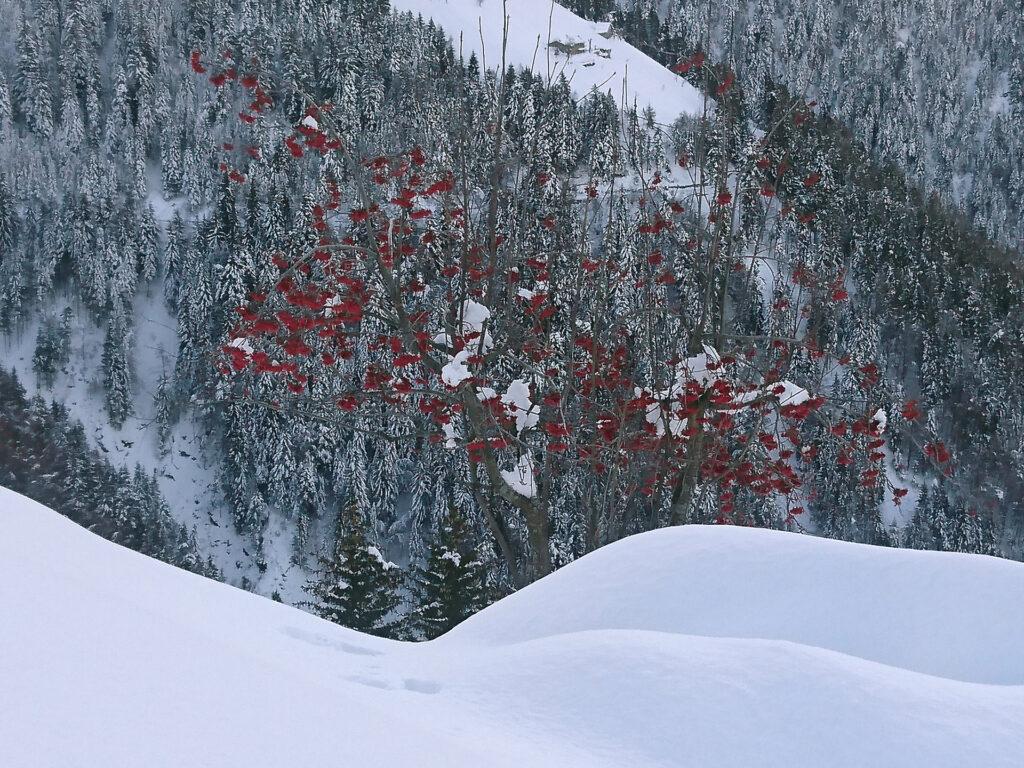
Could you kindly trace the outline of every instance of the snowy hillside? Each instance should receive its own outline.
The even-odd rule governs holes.
[[[493,607],[441,640],[415,645],[386,641],[340,628],[290,608],[171,568],[96,538],[55,514],[8,491],[0,491],[5,534],[0,541],[0,671],[7,705],[0,721],[0,763],[8,768],[225,765],[494,766],[913,766],[1017,766],[1024,747],[1024,667],[1016,651],[1024,637],[1024,566],[989,558],[888,550],[755,530],[679,528],[638,536],[597,552]]]
[[[502,43],[506,33],[504,21],[508,20],[504,63],[528,68],[551,81],[564,74],[576,95],[584,96],[594,88],[611,94],[621,105],[654,108],[658,121],[669,125],[682,114],[701,113],[703,99],[700,93],[687,82],[618,37],[604,37],[610,25],[586,20],[550,0],[391,0],[391,7],[431,19],[451,37],[455,51],[467,56],[474,52],[486,67],[499,69],[503,59]]]
[[[268,575],[259,574],[220,501],[221,492],[216,481],[217,454],[207,449],[199,420],[188,414],[171,428],[166,454],[160,452],[155,415],[155,397],[161,375],[172,375],[179,342],[175,328],[177,322],[159,297],[163,287],[159,286],[136,300],[133,312],[132,368],[134,376],[133,412],[118,430],[111,425],[104,404],[102,358],[105,329],[93,323],[82,309],[73,313],[68,340],[70,350],[69,361],[57,373],[52,386],[45,386],[33,370],[33,356],[40,320],[36,319],[18,334],[5,336],[0,342],[1,365],[15,371],[29,393],[64,404],[75,419],[83,424],[89,442],[117,467],[140,465],[156,476],[174,519],[195,531],[203,556],[210,556],[229,582],[239,584],[245,577],[267,596],[276,589],[291,597],[301,593],[301,575],[293,585],[284,583],[290,566],[287,552],[280,558],[272,546],[267,547]],[[58,316],[67,302],[55,301],[42,316]],[[266,538],[276,543],[273,530]]]

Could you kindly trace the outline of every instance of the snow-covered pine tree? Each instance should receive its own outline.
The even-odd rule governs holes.
[[[119,428],[131,414],[133,409],[132,401],[130,360],[131,336],[124,310],[121,304],[117,302],[109,320],[103,345],[102,366],[106,408],[111,424]]]
[[[396,565],[386,560],[378,548],[371,544],[367,536],[367,524],[353,504],[349,504],[340,517],[338,536],[330,556],[320,557],[320,568],[305,589],[314,599],[306,604],[324,619],[367,633],[388,636],[395,632],[396,626],[391,616],[399,602],[400,570]]]
[[[408,630],[413,637],[431,639],[445,633],[489,603],[485,569],[477,549],[476,538],[464,513],[452,504],[436,535],[425,563],[414,568],[410,574],[410,591],[412,598],[412,607],[406,618]]]
[[[34,132],[43,137],[48,137],[53,130],[53,116],[49,76],[45,46],[40,36],[37,24],[23,16],[16,44],[18,63],[15,82],[18,107],[28,125]]]
[[[70,329],[67,324],[67,314],[60,323],[53,317],[48,318],[41,324],[37,333],[35,349],[32,362],[33,370],[39,378],[40,383],[49,389],[53,386],[57,372],[67,364],[70,356],[70,344],[69,333]]]

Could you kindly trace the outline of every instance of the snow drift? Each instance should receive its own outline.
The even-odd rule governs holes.
[[[8,768],[337,765],[382,766],[753,766],[1012,766],[1024,752],[1024,671],[1018,650],[1024,638],[1024,566],[991,558],[889,550],[755,530],[688,527],[638,536],[599,551],[488,609],[438,641],[409,645],[361,635],[277,603],[179,571],[104,541],[29,500],[0,489],[0,673],[3,707],[0,719],[0,764]]]

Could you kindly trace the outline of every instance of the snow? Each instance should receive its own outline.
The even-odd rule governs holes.
[[[442,424],[442,430],[445,437],[445,447],[449,449],[454,449],[458,447],[460,436],[454,425],[450,423]]]
[[[872,421],[876,428],[878,434],[884,433],[888,424],[888,418],[884,409],[880,408],[873,414]]]
[[[454,388],[473,376],[467,366],[468,359],[479,352],[488,352],[493,346],[493,339],[484,327],[491,316],[490,310],[485,306],[471,299],[466,299],[461,306],[461,336],[476,336],[465,348],[450,357],[448,363],[442,368],[441,379],[448,386]],[[435,343],[442,344],[450,348],[454,344],[446,332],[441,332],[434,336]]]
[[[466,348],[452,356],[447,364],[442,368],[441,377],[443,382],[448,386],[454,388],[458,387],[464,381],[472,377],[472,373],[469,370],[466,364],[472,353],[470,349]]]
[[[679,437],[684,433],[687,425],[686,417],[680,418],[678,396],[684,392],[689,381],[697,381],[703,388],[711,385],[718,377],[707,367],[719,362],[719,356],[716,350],[708,345],[703,345],[703,352],[684,360],[676,367],[674,380],[667,388],[659,390],[648,390],[636,388],[635,393],[638,397],[647,395],[653,398],[646,407],[645,416],[646,421],[654,426],[658,435],[664,435],[666,430],[665,411],[669,412],[667,430],[674,436]]]
[[[521,433],[525,430],[535,427],[539,421],[540,415],[539,409],[532,401],[530,397],[530,389],[528,383],[521,379],[516,379],[509,384],[505,393],[501,398],[501,402],[507,406],[510,413],[515,417],[517,433]]]
[[[485,306],[471,299],[466,299],[463,304],[462,309],[462,319],[463,333],[467,335],[474,333],[482,333],[484,325],[491,316],[490,310]]]
[[[341,296],[335,295],[327,299],[324,304],[324,315],[329,318],[333,316],[334,308],[342,304]]]
[[[482,402],[498,399],[498,395],[497,391],[490,387],[482,387],[477,390],[477,398]]]
[[[450,357],[448,363],[442,368],[441,379],[447,386],[455,388],[473,376],[467,366],[468,359],[479,352],[486,352],[493,348],[493,339],[484,327],[491,316],[490,310],[485,306],[471,299],[466,299],[461,306],[461,336],[475,336],[465,348]],[[435,335],[434,342],[452,348],[454,342],[445,331]]]
[[[441,559],[451,561],[455,567],[459,567],[461,563],[461,554],[452,550],[445,550],[441,555]]]
[[[647,396],[652,399],[646,407],[645,417],[647,422],[653,425],[658,435],[665,435],[666,429],[677,438],[686,432],[687,420],[680,396],[685,392],[689,382],[695,381],[704,389],[712,388],[721,378],[716,371],[721,358],[716,349],[708,345],[703,345],[703,351],[682,361],[676,368],[674,381],[666,389],[654,390],[635,388],[636,397]],[[735,408],[723,410],[735,411],[765,395],[765,389],[775,395],[781,406],[796,406],[812,399],[807,390],[787,380],[783,380],[746,391],[741,391],[732,395]],[[666,412],[668,417],[666,426]]]
[[[501,476],[516,493],[527,498],[534,498],[537,493],[533,464],[529,456],[524,454],[520,456],[515,467],[509,470],[501,470]]]
[[[691,379],[706,387],[713,383],[719,377],[707,366],[716,365],[720,362],[720,356],[714,348],[708,345],[703,345],[703,352],[686,359],[677,373],[677,386],[685,387],[685,382]]]
[[[783,380],[773,386],[773,391],[777,394],[780,405],[787,406],[798,406],[810,399],[810,395],[807,390],[787,380]],[[781,388],[781,392],[777,391]]]
[[[366,552],[381,565],[385,571],[394,568],[398,567],[396,564],[386,559],[377,546],[370,546],[366,547]]]
[[[635,536],[594,553],[489,608],[439,640],[417,644],[388,641],[336,626],[287,606],[171,568],[98,538],[32,501],[0,489],[0,605],[0,674],[7,706],[0,721],[0,763],[7,768],[228,765],[274,768],[283,765],[416,765],[425,768],[577,768],[785,765],[789,768],[1017,766],[1024,749],[1024,659],[1018,651],[1024,634],[1024,565],[981,556],[885,549],[755,529],[689,526]]]
[[[231,347],[240,349],[248,355],[252,355],[254,353],[254,349],[248,339],[244,337],[236,337],[229,342],[228,346]]]
[[[564,74],[576,96],[585,97],[593,88],[610,93],[622,105],[654,108],[660,122],[670,124],[683,114],[700,114],[703,108],[703,96],[683,79],[621,39],[602,37],[609,25],[585,20],[550,0],[441,0],[392,0],[392,8],[433,19],[452,38],[455,49],[467,58],[473,52],[487,68],[501,69],[504,17],[508,17],[507,45],[504,57],[506,64],[528,67],[551,82]],[[568,54],[558,49],[574,45],[582,51]]]

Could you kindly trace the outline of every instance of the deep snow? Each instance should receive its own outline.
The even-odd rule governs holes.
[[[599,551],[497,604],[438,641],[416,645],[382,640],[335,626],[297,610],[166,566],[102,540],[35,503],[0,489],[0,674],[3,708],[0,718],[0,765],[10,768],[338,765],[379,766],[587,766],[783,766],[791,768],[830,766],[1017,766],[1024,751],[1024,665],[1018,652],[1024,637],[1024,565],[985,557],[889,550],[758,530],[686,527],[637,536]]]
[[[431,19],[451,37],[456,52],[468,57],[473,52],[486,67],[500,70],[503,58],[504,20],[508,18],[507,41],[504,52],[504,60],[507,65],[526,67],[551,82],[564,75],[577,96],[584,97],[594,88],[610,93],[622,106],[653,107],[659,122],[669,125],[681,115],[703,113],[704,100],[700,92],[680,77],[618,37],[605,38],[609,25],[586,20],[550,0],[390,0],[393,9]],[[582,52],[570,54],[568,46],[582,46]]]

